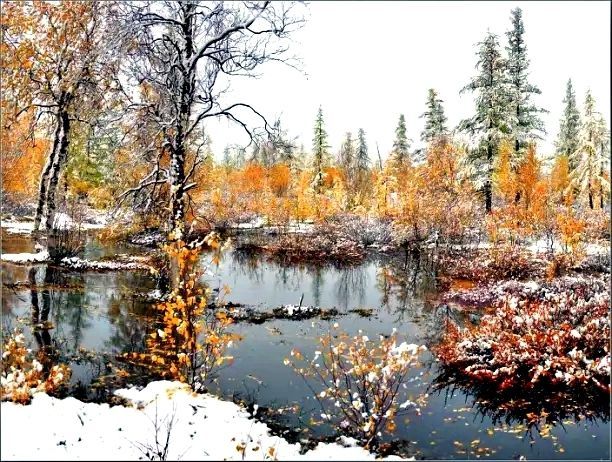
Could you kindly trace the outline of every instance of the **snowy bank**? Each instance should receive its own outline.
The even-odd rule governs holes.
[[[118,254],[111,259],[105,260],[92,260],[82,259],[78,257],[65,257],[58,263],[62,266],[77,271],[119,271],[123,270],[156,272],[155,267],[150,264],[151,259],[144,256],[134,256],[122,254]],[[0,255],[0,260],[3,261],[17,264],[38,263],[47,263],[51,262],[50,253],[45,250],[37,253],[28,253],[4,254]]]
[[[15,263],[42,263],[46,262],[50,260],[50,256],[48,251],[43,251],[36,253],[28,253],[4,254],[0,255],[0,260],[3,261]]]
[[[83,230],[94,229],[103,229],[107,224],[107,220],[104,214],[98,213],[91,217],[91,221],[95,221],[92,223],[76,223],[71,217],[64,213],[57,213],[54,219],[53,226],[56,229],[79,229]],[[19,234],[29,234],[33,232],[34,225],[34,221],[2,220],[1,225],[8,233]]]
[[[375,455],[354,444],[354,440],[344,437],[340,443],[321,443],[304,454],[300,454],[300,445],[289,443],[281,437],[271,435],[267,425],[251,419],[248,412],[232,402],[223,401],[211,395],[196,395],[185,385],[178,382],[159,381],[151,383],[141,391],[134,388],[118,390],[115,394],[129,401],[129,407],[104,404],[84,403],[74,398],[56,399],[42,393],[35,394],[31,404],[25,406],[7,402],[1,403],[1,420],[2,426],[0,455],[2,460],[146,460],[146,447],[155,450],[155,424],[157,416],[158,440],[165,443],[168,430],[168,423],[172,421],[167,460],[327,460],[374,460]],[[403,460],[394,456],[386,460]]]

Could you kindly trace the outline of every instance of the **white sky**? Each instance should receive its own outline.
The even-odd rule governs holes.
[[[610,123],[610,2],[500,2],[312,2],[307,7],[308,22],[295,36],[293,52],[301,57],[306,75],[285,66],[271,63],[262,68],[263,76],[259,79],[242,79],[232,84],[233,97],[250,103],[271,119],[282,114],[282,125],[310,152],[316,110],[322,105],[332,154],[337,152],[347,130],[355,135],[360,126],[365,129],[372,159],[376,159],[376,141],[384,159],[390,151],[399,114],[405,113],[409,137],[414,140],[412,149],[420,145],[420,135],[424,122],[419,116],[424,112],[427,88],[435,87],[443,100],[450,127],[455,127],[461,119],[470,116],[475,108],[470,94],[459,95],[459,91],[476,72],[475,44],[483,39],[488,29],[497,34],[502,48],[507,42],[505,33],[510,27],[510,10],[516,6],[522,7],[528,56],[530,60],[530,81],[543,91],[533,101],[551,112],[542,116],[548,134],[538,150],[542,155],[551,154],[558,129],[567,79],[572,78],[581,110],[587,87],[591,88],[599,110]],[[213,150],[219,159],[226,143],[248,144],[248,138],[240,129],[231,127],[227,122],[211,123],[207,129],[213,140]]]

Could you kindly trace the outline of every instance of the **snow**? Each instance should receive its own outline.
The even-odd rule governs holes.
[[[74,228],[80,228],[81,230],[96,229],[103,229],[106,225],[106,220],[104,216],[98,213],[93,216],[92,219],[96,223],[75,223],[66,213],[61,212],[56,214],[53,224],[55,229]],[[1,225],[8,233],[17,234],[28,234],[33,233],[34,221],[2,220]]]
[[[8,233],[15,234],[28,234],[32,232],[34,223],[30,222],[8,220],[3,220],[1,224],[2,228],[4,228]]]
[[[146,257],[130,256],[120,254],[114,257],[118,260],[99,261],[83,259],[76,257],[64,257],[59,264],[74,270],[87,271],[107,271],[130,270],[141,270],[155,272],[155,268],[148,264]],[[42,263],[50,261],[50,256],[47,249],[37,253],[31,253],[1,254],[0,260],[17,264],[34,263]]]
[[[15,263],[39,263],[46,262],[51,258],[47,250],[36,253],[29,253],[3,254],[0,256],[0,260]]]
[[[155,429],[156,415],[159,430],[158,437],[160,441],[165,441],[169,421],[173,419],[167,460],[258,460],[271,459],[268,451],[272,449],[277,460],[375,460],[375,455],[356,445],[355,439],[342,438],[336,443],[321,443],[304,454],[300,454],[300,445],[290,443],[278,436],[272,436],[266,424],[251,419],[248,412],[234,403],[221,400],[209,394],[196,395],[185,385],[178,382],[157,381],[140,390],[134,388],[118,390],[114,394],[127,400],[129,405],[111,407],[107,404],[84,403],[74,398],[56,399],[42,393],[36,393],[31,403],[25,406],[9,402],[2,402],[0,415],[2,425],[0,455],[1,460],[127,460],[148,459],[143,452],[145,447],[155,448]],[[403,460],[393,455],[386,460]]]
[[[76,257],[66,257],[61,260],[61,264],[75,270],[84,270],[103,271],[108,270],[112,271],[119,270],[138,270],[155,271],[151,266],[143,262],[137,257],[125,257],[119,254],[116,258],[121,258],[125,261],[98,261],[83,259]]]

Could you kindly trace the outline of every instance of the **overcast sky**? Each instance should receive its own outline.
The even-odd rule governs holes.
[[[405,113],[409,137],[415,141],[412,147],[418,147],[424,121],[418,117],[424,112],[427,88],[435,88],[440,93],[451,128],[474,111],[472,95],[459,95],[459,91],[475,73],[475,44],[483,39],[488,29],[497,34],[503,47],[507,42],[505,33],[510,27],[510,10],[516,6],[522,7],[528,56],[530,60],[530,81],[543,91],[533,101],[550,112],[543,117],[548,134],[539,149],[541,154],[551,154],[558,129],[567,78],[572,78],[581,110],[587,88],[591,88],[599,110],[610,123],[610,2],[501,2],[311,2],[307,8],[307,23],[295,36],[293,52],[302,58],[304,74],[277,64],[265,65],[262,78],[235,82],[232,86],[234,97],[251,103],[270,118],[281,114],[284,127],[310,152],[314,120],[318,106],[322,106],[332,154],[336,154],[347,130],[355,133],[361,127],[365,129],[372,159],[376,158],[376,142],[383,157],[390,151],[399,114]],[[207,126],[218,159],[226,143],[248,144],[248,138],[237,128],[232,128],[226,121]]]

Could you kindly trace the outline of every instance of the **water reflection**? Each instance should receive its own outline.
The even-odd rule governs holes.
[[[356,297],[359,307],[363,307],[365,305],[366,295],[366,286],[369,282],[369,275],[363,266],[358,267],[348,267],[341,273],[337,283],[337,295],[339,300],[344,300],[345,304],[341,307],[346,311],[350,308],[347,303],[352,293]]]
[[[530,436],[535,429],[538,433],[547,432],[546,425],[561,426],[568,422],[572,423],[582,421],[607,423],[610,418],[610,408],[609,395],[599,392],[590,392],[536,387],[530,389],[526,388],[519,393],[516,391],[500,392],[497,387],[475,381],[442,367],[429,388],[434,392],[445,396],[445,403],[455,392],[460,391],[470,398],[470,405],[478,417],[490,419],[494,425],[523,425]]]
[[[360,329],[372,338],[396,328],[407,342],[434,344],[447,316],[459,316],[450,308],[438,306],[429,299],[435,300],[435,269],[426,256],[374,257],[355,267],[341,268],[330,266],[282,265],[248,253],[228,251],[206,280],[215,288],[228,284],[232,291],[225,299],[233,302],[257,305],[266,310],[287,303],[298,303],[304,293],[304,304],[338,308],[343,315],[332,321],[312,320],[306,321],[274,320],[261,325],[236,324],[233,329],[245,338],[229,353],[235,356],[234,364],[221,372],[217,391],[225,396],[241,392],[261,406],[300,405],[299,410],[284,413],[281,417],[301,428],[308,419],[312,400],[300,380],[282,361],[292,348],[298,348],[308,357],[313,357],[317,337],[326,331],[327,323],[337,321],[342,328],[354,334]],[[156,288],[156,281],[147,275],[131,272],[99,273],[73,273],[40,265],[29,267],[3,264],[2,314],[4,323],[16,325],[23,321],[25,333],[33,348],[55,350],[61,360],[68,360],[73,371],[71,393],[79,398],[106,399],[109,386],[124,386],[121,382],[106,383],[103,389],[91,387],[101,377],[114,378],[118,369],[108,367],[120,353],[143,351],[145,336],[154,328],[152,302],[138,295]],[[458,457],[452,440],[467,442],[487,438],[485,431],[492,425],[525,425],[544,410],[546,424],[581,418],[595,423],[587,428],[575,426],[567,429],[567,434],[556,434],[566,449],[565,458],[609,458],[609,402],[586,397],[550,394],[505,397],[443,375],[429,357],[419,381],[407,384],[407,394],[423,391],[435,376],[430,400],[421,417],[398,425],[397,437],[414,442],[425,458]],[[487,441],[499,448],[494,457],[508,460],[521,453],[530,458],[548,459],[559,457],[548,445],[529,445],[529,440],[519,440],[516,435],[495,431],[495,441]],[[127,250],[88,243],[86,250],[94,259],[105,253],[123,253]],[[366,307],[373,309],[374,316],[362,318],[349,310]],[[11,251],[31,251],[26,245],[4,242],[3,251],[12,245]],[[458,420],[454,409],[467,406],[466,419]],[[131,384],[147,378],[134,375],[128,379]],[[47,328],[33,328],[51,321]]]
[[[59,355],[57,350],[52,343],[50,332],[49,315],[51,307],[51,300],[48,285],[51,284],[54,277],[53,271],[49,271],[45,274],[43,290],[41,294],[42,302],[42,311],[39,302],[36,277],[37,271],[37,267],[32,267],[28,273],[28,280],[31,285],[30,293],[31,307],[31,320],[33,328],[33,334],[38,346],[38,351],[37,355],[43,367],[43,373],[46,378],[57,360]]]

